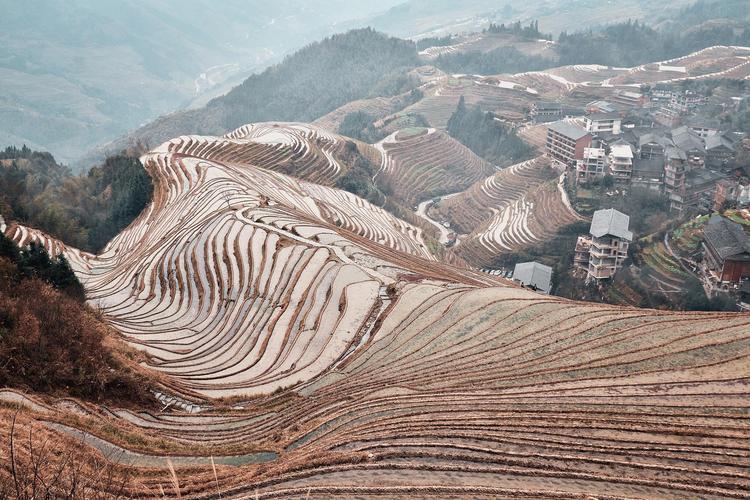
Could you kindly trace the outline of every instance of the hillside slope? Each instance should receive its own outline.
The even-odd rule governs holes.
[[[312,121],[351,101],[370,97],[395,95],[410,89],[413,84],[405,75],[410,69],[420,65],[413,42],[392,38],[367,28],[333,36],[312,44],[289,56],[280,63],[250,77],[224,95],[214,99],[202,108],[179,112],[164,116],[98,149],[86,158],[86,163],[139,142],[154,146],[173,137],[192,134],[219,135],[251,122],[273,121]]]
[[[142,158],[156,184],[153,204],[97,257],[55,243],[41,233],[11,225],[7,234],[22,243],[34,237],[54,252],[65,252],[84,284],[91,304],[133,345],[149,354],[147,366],[160,372],[172,395],[158,394],[166,406],[161,413],[111,408],[0,391],[0,400],[24,407],[18,416],[0,407],[0,435],[36,430],[0,468],[0,491],[11,491],[13,470],[30,471],[35,457],[27,449],[46,441],[63,456],[99,466],[81,468],[76,477],[92,481],[92,490],[108,487],[92,480],[109,467],[103,455],[120,457],[106,477],[122,477],[123,493],[130,496],[243,497],[458,496],[576,498],[586,495],[607,498],[746,497],[750,491],[750,423],[747,418],[750,346],[750,317],[738,314],[661,312],[573,302],[535,293],[486,276],[436,262],[422,249],[418,230],[351,194],[292,178],[255,164],[217,160],[253,134],[237,138],[181,137],[165,143]]]
[[[34,149],[49,151],[66,163],[79,159],[88,150],[160,116],[219,95],[289,52],[332,33],[335,23],[377,11],[397,2],[388,0],[376,6],[363,0],[282,1],[254,0],[249,4],[240,0],[225,0],[220,8],[206,0],[164,0],[156,3],[142,0],[102,0],[95,2],[80,0],[36,0],[32,9],[22,9],[14,0],[1,0],[4,28],[0,34],[0,146],[27,144]]]

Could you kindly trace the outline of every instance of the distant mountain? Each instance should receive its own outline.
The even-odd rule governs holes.
[[[519,21],[539,20],[541,27],[545,32],[558,33],[565,30],[576,31],[592,26],[617,22],[630,18],[648,20],[670,8],[678,8],[693,4],[695,0],[676,0],[666,3],[653,2],[646,0],[621,0],[617,2],[592,2],[588,0],[540,0],[531,2],[526,0],[507,0],[500,2],[493,0],[408,0],[383,12],[374,14],[366,23],[378,30],[397,36],[417,38],[455,33],[479,31],[491,22],[504,23]]]
[[[375,5],[365,0],[224,0],[220,6],[208,0],[165,0],[158,2],[143,0],[35,0],[32,8],[20,8],[16,0],[0,0],[3,21],[0,33],[0,145],[25,144],[50,151],[63,161],[75,160],[83,152],[145,122],[195,102],[201,103],[240,82],[251,72],[262,68],[298,47],[338,30],[337,23],[396,5],[397,0],[386,0]]]
[[[153,146],[171,138],[186,134],[219,135],[250,122],[269,121],[311,121],[353,100],[382,95],[386,96],[400,94],[418,84],[408,77],[408,70],[421,65],[413,42],[390,37],[369,29],[360,29],[330,37],[308,46],[261,73],[253,75],[225,95],[215,98],[202,108],[178,112],[163,117],[94,151],[84,159],[84,164],[92,164],[107,155],[138,143]]]

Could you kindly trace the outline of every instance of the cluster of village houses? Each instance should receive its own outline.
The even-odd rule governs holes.
[[[724,131],[717,119],[701,115],[701,108],[707,104],[708,98],[692,91],[657,85],[646,94],[617,90],[610,99],[591,102],[581,110],[556,103],[536,104],[530,113],[536,122],[549,123],[546,142],[546,153],[568,171],[571,180],[581,189],[609,180],[612,190],[627,190],[633,187],[648,189],[668,195],[671,212],[678,218],[685,214],[717,212],[728,206],[739,208],[750,207],[750,165],[740,166],[733,159],[743,148],[750,149],[750,140],[742,134]],[[715,214],[709,221],[704,232],[702,273],[713,290],[750,292],[750,239],[740,224]],[[629,229],[629,216],[612,209],[595,211],[589,233],[578,238],[575,253],[575,266],[585,271],[588,279],[600,280],[614,277],[626,259],[633,234]],[[547,276],[548,268],[537,263],[524,263],[520,276]],[[723,106],[739,106],[743,97],[729,99]]]
[[[642,187],[669,195],[671,210],[680,214],[692,207],[701,210],[718,209],[727,204],[750,205],[750,173],[738,168],[733,160],[740,150],[748,146],[748,141],[743,134],[723,132],[717,119],[699,115],[700,107],[706,103],[707,98],[690,91],[673,91],[661,90],[647,100],[645,96],[635,100],[641,107],[627,107],[607,101],[596,101],[579,110],[554,106],[561,114],[550,114],[550,105],[541,105],[532,110],[532,115],[537,122],[558,116],[569,117],[549,123],[546,147],[548,155],[570,169],[578,186],[585,186],[602,181],[608,175],[619,188]],[[579,112],[580,116],[570,115]]]

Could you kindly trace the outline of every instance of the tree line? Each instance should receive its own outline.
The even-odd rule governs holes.
[[[454,138],[473,151],[474,153],[497,166],[506,166],[521,162],[533,156],[533,148],[519,138],[511,128],[496,120],[494,113],[482,111],[479,106],[467,107],[462,95],[456,109],[449,120],[447,126],[448,133]]]
[[[561,32],[554,46],[555,57],[547,57],[523,53],[514,47],[502,47],[486,52],[474,51],[445,54],[437,58],[435,65],[446,72],[491,74],[512,73],[545,69],[556,66],[583,64],[598,64],[606,66],[627,67],[683,56],[709,46],[718,45],[750,45],[750,20],[728,20],[724,19],[711,22],[705,22],[687,29],[675,24],[658,30],[639,21],[629,20],[595,29],[590,29],[573,33]],[[538,25],[532,23],[531,27],[513,29],[528,30],[535,37],[544,38],[543,33],[534,33],[534,26],[538,32]],[[707,15],[710,10],[702,11]]]
[[[16,221],[44,231],[70,245],[92,252],[99,252],[107,242],[135,219],[151,200],[154,188],[151,179],[137,158],[124,154],[108,158],[102,165],[94,167],[86,174],[74,176],[68,167],[58,164],[49,153],[34,152],[25,146],[21,149],[10,147],[0,153],[0,160],[3,166],[0,170],[0,214],[8,221]]]

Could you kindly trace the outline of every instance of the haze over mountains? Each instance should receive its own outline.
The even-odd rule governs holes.
[[[336,23],[357,18],[396,3],[388,0],[376,4],[362,0],[307,1],[285,0],[222,1],[220,6],[208,0],[167,0],[159,2],[140,0],[65,1],[59,0],[37,0],[28,10],[14,0],[2,0],[3,28],[0,34],[0,144],[23,145],[50,151],[66,162],[79,158],[83,152],[158,116],[192,104],[201,104],[205,99],[223,91],[292,50],[337,30]]]
[[[19,8],[17,2],[2,0],[5,24],[0,38],[0,143],[50,151],[62,161],[89,168],[90,160],[79,162],[85,153],[157,117],[191,106],[200,106],[299,47],[333,33],[366,26],[403,38],[479,30],[491,22],[539,19],[547,32],[581,29],[623,18],[654,18],[655,14],[690,2],[671,2],[668,7],[638,0],[619,2],[615,13],[609,5],[593,6],[555,0],[531,3],[512,0],[502,3],[474,0],[468,2],[408,0],[388,0],[375,3],[363,1],[292,1],[223,1],[220,8],[207,0],[148,2],[140,0],[90,2],[50,0],[38,0],[32,13]]]

